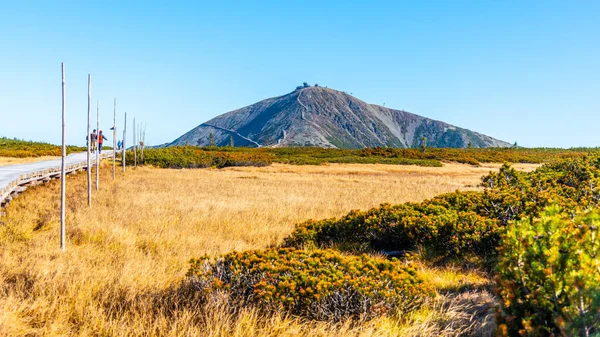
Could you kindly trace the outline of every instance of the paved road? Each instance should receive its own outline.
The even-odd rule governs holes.
[[[47,180],[53,177],[59,177],[61,173],[61,159],[50,160],[16,165],[0,166],[0,205],[15,191],[19,190],[19,186],[36,181],[42,181]],[[66,158],[66,169],[67,173],[78,169],[87,168],[87,152],[69,154]],[[112,156],[112,151],[105,151],[101,154],[103,158]],[[92,164],[95,164],[95,155],[92,155]]]

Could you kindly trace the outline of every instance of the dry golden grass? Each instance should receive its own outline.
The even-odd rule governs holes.
[[[189,259],[200,255],[259,248],[278,243],[289,233],[296,222],[342,215],[353,209],[366,209],[384,202],[396,203],[422,200],[444,192],[475,188],[481,175],[496,167],[478,168],[456,164],[449,164],[442,168],[430,168],[378,165],[289,166],[282,165],[260,168],[232,168],[220,170],[165,170],[150,168],[129,169],[125,176],[119,172],[115,183],[111,182],[109,165],[103,165],[101,190],[95,193],[91,210],[86,203],[86,173],[70,176],[68,180],[68,235],[67,252],[61,253],[58,248],[58,181],[32,188],[14,200],[7,209],[7,217],[0,219],[0,335],[61,336],[133,336],[368,336],[419,335],[419,331],[445,336],[457,335],[459,331],[474,331],[483,335],[491,329],[488,314],[469,321],[475,306],[490,305],[490,296],[480,289],[488,281],[476,272],[470,275],[458,270],[443,270],[422,266],[421,273],[438,286],[441,296],[421,310],[403,318],[387,317],[359,325],[306,322],[282,314],[264,318],[252,309],[244,309],[235,316],[217,304],[200,304],[191,300],[182,284]],[[473,295],[465,298],[442,293],[457,285],[475,289]],[[458,317],[472,327],[452,325],[451,317]],[[481,303],[462,305],[470,299]]]
[[[56,159],[59,159],[60,157],[47,156],[44,156],[40,157],[27,157],[23,158],[7,157],[0,157],[0,166],[14,165],[18,164],[22,164],[41,161]]]

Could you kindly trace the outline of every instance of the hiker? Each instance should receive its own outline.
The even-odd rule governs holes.
[[[102,130],[100,130],[98,136],[98,150],[100,155],[101,153],[103,142],[103,140],[108,140],[103,134]]]
[[[90,137],[86,137],[87,140],[88,138],[89,145],[92,153],[95,153],[97,138],[96,130],[94,129]]]

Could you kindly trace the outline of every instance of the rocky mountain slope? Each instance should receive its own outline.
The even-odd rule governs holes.
[[[314,146],[333,148],[394,147],[403,148],[420,146],[423,136],[428,147],[466,147],[469,143],[474,147],[504,147],[510,144],[482,134],[400,110],[369,104],[343,92],[321,87],[304,87],[282,96],[266,99],[257,103],[218,116],[196,127],[172,142],[167,146],[188,145],[207,146],[212,133],[215,144],[221,146],[229,145],[232,136],[235,146],[273,146]]]

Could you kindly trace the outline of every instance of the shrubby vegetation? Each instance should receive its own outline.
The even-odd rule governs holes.
[[[600,212],[596,210],[589,210],[573,214],[573,209],[564,209],[553,205],[543,212],[540,218],[533,219],[529,217],[509,224],[506,233],[502,235],[502,242],[498,267],[498,292],[501,298],[502,308],[499,312],[500,332],[505,335],[549,336],[554,335],[579,336],[600,335],[600,230]]]
[[[415,159],[445,161],[450,161],[474,165],[478,165],[482,163],[544,163],[549,161],[583,157],[591,151],[597,151],[588,149],[551,149],[539,148],[535,149],[517,148],[423,148],[419,150],[415,149],[379,148],[369,148],[367,149],[358,150],[360,156],[371,157],[396,158]]]
[[[456,192],[444,195],[419,203],[409,203],[393,206],[388,204],[366,211],[354,211],[343,217],[302,223],[297,225],[293,233],[285,240],[284,245],[293,247],[308,246],[334,246],[345,249],[373,250],[412,250],[423,247],[434,259],[442,260],[475,256],[480,263],[493,264],[497,255],[496,249],[502,231],[509,222],[527,217],[536,217],[551,203],[556,202],[568,208],[597,205],[600,200],[600,192],[597,188],[600,183],[599,169],[600,164],[597,155],[583,158],[571,159],[547,165],[531,173],[521,173],[505,164],[497,173],[491,173],[482,179],[483,192]]]
[[[224,154],[231,153],[257,158],[270,158],[272,162],[297,165],[317,165],[331,163],[393,164],[400,165],[414,165],[430,167],[437,167],[442,166],[442,161],[451,162],[458,162],[473,165],[492,162],[497,163],[539,163],[559,161],[566,159],[581,158],[591,151],[580,149],[567,150],[557,149],[480,149],[476,148],[468,149],[443,149],[429,148],[425,151],[417,149],[372,148],[364,149],[328,149],[312,147],[258,148],[236,147],[218,147],[210,146],[202,148],[201,147],[177,147],[179,156],[208,156],[212,153]],[[180,158],[171,155],[170,148],[153,149],[155,156],[161,156],[162,163],[160,167],[178,167]],[[169,166],[168,160],[173,161],[173,165]]]
[[[344,255],[334,250],[316,250],[308,251],[292,249],[269,249],[255,251],[235,252],[213,259],[207,256],[191,261],[191,267],[188,273],[193,286],[205,297],[215,296],[226,298],[234,308],[242,304],[255,305],[263,310],[272,311],[283,309],[291,313],[313,319],[341,321],[347,319],[370,319],[385,313],[405,312],[416,308],[429,296],[433,294],[432,287],[423,282],[417,275],[414,269],[399,262],[362,255],[358,256]]]
[[[257,148],[231,147],[212,148],[212,150],[251,153],[267,153],[274,156],[274,162],[301,165],[317,165],[327,163],[368,163],[391,164],[429,166],[433,167],[442,165],[441,162],[456,162],[474,165],[482,163],[546,163],[584,157],[591,152],[596,152],[596,149],[541,149],[505,148],[465,148],[461,149],[453,148],[428,148],[424,151],[417,149],[375,148],[359,149],[329,149],[314,147]]]
[[[571,158],[545,165],[532,173],[521,173],[506,165],[482,179],[483,192],[457,192],[439,196],[421,203],[408,203],[394,206],[387,204],[364,212],[354,211],[341,218],[302,222],[285,241],[283,246],[300,247],[330,246],[351,250],[415,250],[422,247],[426,252],[425,257],[438,263],[450,260],[472,261],[495,267],[497,274],[498,293],[501,298],[501,308],[498,315],[500,326],[499,333],[511,336],[525,335],[536,336],[595,336],[600,334],[600,213],[596,207],[600,201],[600,156],[590,155],[582,158]]]
[[[275,162],[287,164],[300,165],[318,165],[328,163],[350,163],[373,164],[386,164],[409,165],[414,165],[430,167],[439,167],[443,165],[439,160],[427,158],[415,158],[399,156],[385,156],[375,152],[370,154],[361,150],[337,149],[329,149],[313,147],[289,147],[285,148],[257,149],[269,152],[275,156]]]
[[[404,250],[413,250],[419,247],[426,247],[429,254],[443,258],[464,257],[474,254],[483,258],[494,254],[494,248],[497,242],[498,221],[480,215],[466,207],[460,209],[444,205],[448,202],[472,202],[470,197],[477,192],[457,192],[422,203],[408,203],[394,206],[387,204],[365,212],[355,211],[339,219],[332,218],[320,221],[310,221],[297,225],[292,235],[285,239],[284,246],[292,247],[303,246],[334,246],[345,250],[358,251],[383,250],[389,251]]]
[[[159,167],[199,167],[220,166],[220,158],[214,166],[209,163],[209,157],[230,158],[242,158],[238,163],[243,164],[248,162],[245,158],[253,158],[259,162],[265,159],[264,164],[272,162],[299,165],[317,165],[329,163],[369,163],[407,165],[415,165],[433,167],[440,167],[443,161],[463,163],[473,165],[492,162],[497,163],[542,163],[571,158],[581,158],[594,149],[534,149],[512,148],[469,148],[465,149],[447,148],[406,149],[384,148],[350,149],[327,149],[315,147],[257,148],[237,147],[222,147],[208,146],[203,148],[191,146],[183,146],[173,150],[166,148],[151,149],[146,148],[144,154],[152,153],[145,158],[159,161]],[[62,152],[59,146],[43,143],[0,138],[0,156],[11,157],[59,156]],[[79,147],[69,146],[67,150],[71,152],[85,151],[86,147]],[[237,153],[230,157],[224,153]]]
[[[0,137],[0,157],[9,157],[24,158],[29,157],[52,156],[61,156],[62,150],[60,146],[42,142],[36,142]],[[67,153],[86,151],[85,147],[67,146]]]
[[[286,148],[276,148],[262,149],[245,148],[241,151],[266,151],[276,156],[275,162],[291,164],[299,164],[348,163],[372,163],[429,166],[441,166],[441,162],[456,162],[474,165],[482,163],[544,163],[573,158],[581,158],[595,149],[563,149],[483,148],[428,148],[424,151],[420,149],[375,148],[357,149],[328,149],[308,147],[288,147]]]
[[[270,165],[273,160],[273,156],[267,153],[261,152],[252,152],[248,153],[233,151],[227,151],[229,152],[201,148],[188,146],[189,147],[173,147],[157,149],[144,149],[144,164],[147,164],[163,168],[200,168],[213,167],[220,168],[232,166],[263,166]],[[127,161],[133,161],[133,156],[132,151],[127,151]]]
[[[439,167],[443,165],[440,161],[427,159],[389,158],[377,156],[360,156],[350,150],[314,148],[257,148],[235,147],[220,147],[210,146],[204,147],[181,146],[176,147],[149,149],[144,150],[145,163],[164,168],[191,168],[237,166],[262,166],[269,165],[273,162],[298,165],[317,165],[329,163],[347,163],[415,165],[433,167]],[[127,160],[133,160],[132,151],[128,151]]]

